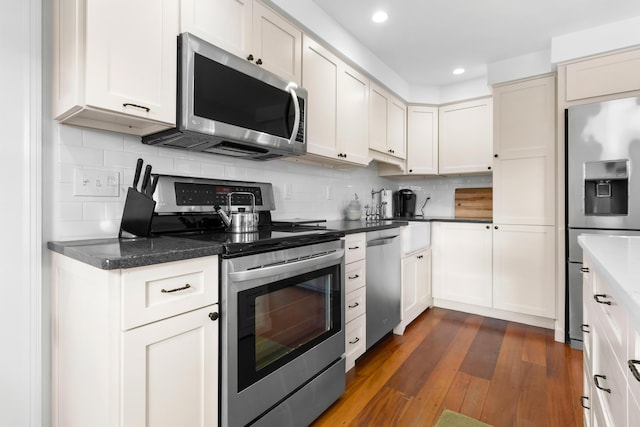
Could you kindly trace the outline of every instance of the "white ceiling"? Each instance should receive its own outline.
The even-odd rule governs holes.
[[[411,86],[442,86],[480,77],[486,75],[487,64],[534,52],[549,50],[553,37],[635,17],[640,15],[640,0],[312,0]],[[390,18],[383,24],[374,24],[370,18],[377,9],[384,9]],[[453,69],[459,67],[466,69],[464,75],[456,76],[452,74]]]

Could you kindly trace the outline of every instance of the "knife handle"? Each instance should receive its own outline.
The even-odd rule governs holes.
[[[133,188],[136,189],[139,181],[142,169],[143,161],[142,157],[141,159],[140,157],[137,161],[134,178],[133,183]]]
[[[149,190],[146,194],[150,197],[152,197],[156,189],[158,183],[159,177],[160,176],[156,175],[152,177],[151,185]]]
[[[146,166],[141,186],[141,192],[144,193],[148,185],[152,168],[150,164]]]

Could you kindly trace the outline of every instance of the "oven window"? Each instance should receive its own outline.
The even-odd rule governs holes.
[[[296,357],[339,331],[341,327],[340,292],[340,266],[336,265],[238,293],[238,385],[240,391],[277,369]]]

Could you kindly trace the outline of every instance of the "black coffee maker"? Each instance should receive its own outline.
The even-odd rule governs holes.
[[[416,200],[417,198],[416,194],[410,189],[402,189],[394,193],[393,203],[394,209],[394,217],[414,217],[415,215]]]

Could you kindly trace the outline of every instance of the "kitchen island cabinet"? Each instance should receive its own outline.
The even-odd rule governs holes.
[[[582,235],[577,239],[583,250],[583,302],[585,341],[585,355],[583,359],[585,376],[584,393],[581,399],[584,409],[585,425],[637,426],[640,411],[640,375],[638,371],[640,364],[640,345],[638,341],[640,328],[640,289],[637,278],[637,261],[640,257],[640,240],[636,237],[593,235]]]
[[[454,174],[490,174],[492,169],[493,131],[492,125],[493,109],[492,98],[483,98],[475,100],[462,102],[440,107],[438,115],[439,121],[439,145],[438,152],[439,174],[443,175]]]
[[[218,257],[214,256],[127,269],[103,270],[55,253],[52,257],[52,426],[174,426],[178,425],[203,426],[217,425],[218,415],[218,277]]]
[[[175,126],[177,36],[179,32],[179,3],[171,0],[143,0],[132,2],[121,0],[54,0],[53,5],[53,115],[59,122],[76,125],[137,135],[145,135]]]
[[[249,61],[277,75],[286,80],[301,84],[302,78],[302,31],[291,23],[256,0],[180,0],[180,32],[189,32],[207,41]]]
[[[307,155],[301,157],[313,161],[335,165],[354,165],[365,166],[370,162],[368,137],[369,121],[369,83],[368,78],[346,64],[334,54],[306,35],[303,38],[303,84],[313,102],[308,104]]]

